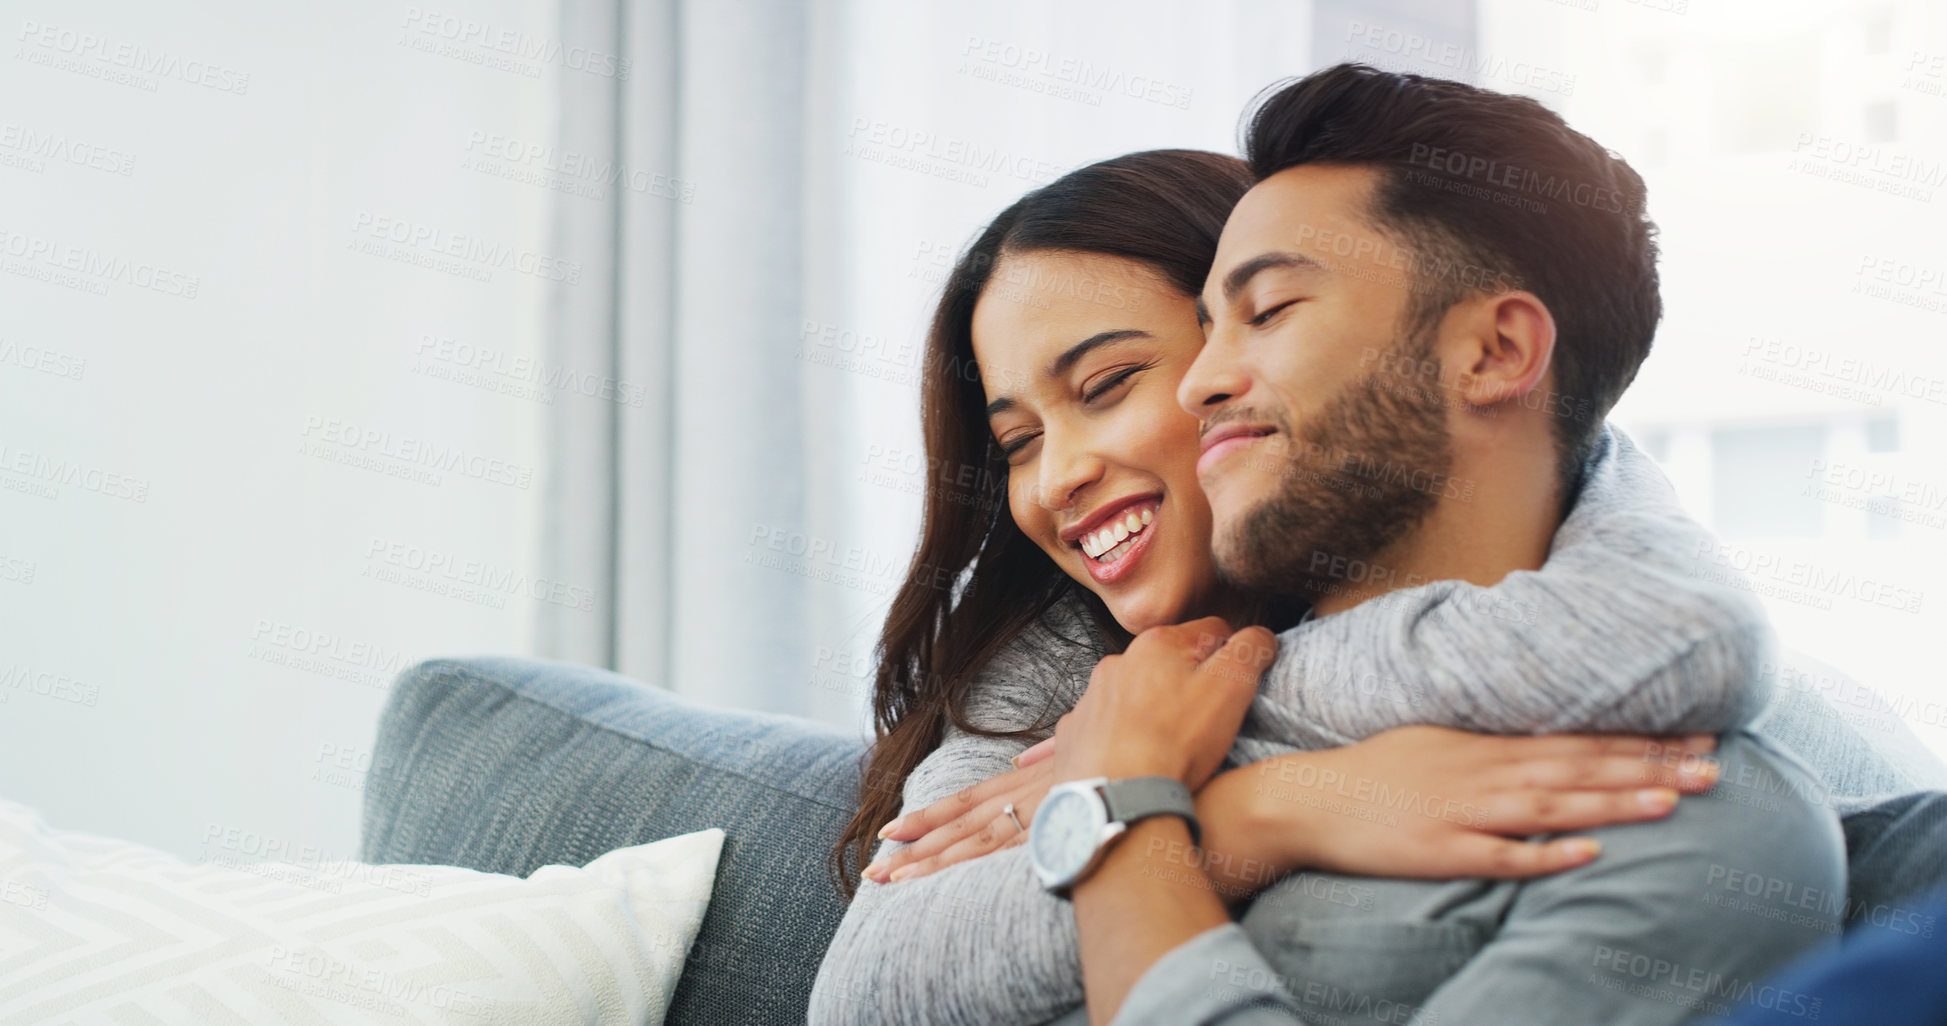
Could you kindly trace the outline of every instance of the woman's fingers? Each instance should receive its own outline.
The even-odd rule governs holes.
[[[1051,736],[1046,739],[1033,745],[1015,757],[1012,761],[1017,768],[1025,768],[1052,756],[1054,752],[1055,738]]]
[[[923,808],[897,817],[880,830],[880,839],[915,840],[965,815],[984,802],[997,784],[1010,774],[1002,775],[962,789]]]
[[[864,875],[882,884],[925,874],[1026,840],[1026,829],[1040,798],[1021,796],[1014,811],[1022,826],[1018,827],[1006,813],[1004,803],[987,805],[943,828],[933,831],[921,840],[877,860],[866,868]]]
[[[949,820],[936,826],[914,839],[911,843],[888,857],[900,861],[909,861],[939,852],[962,838],[983,828],[995,817],[1003,815],[1003,807],[1008,800],[1017,800],[1010,792],[990,797]]]
[[[985,802],[953,820],[934,828],[891,856],[895,860],[907,861],[937,853],[971,833],[978,831],[999,812],[1001,803],[996,799]]]
[[[1034,780],[1036,775],[1030,767],[1007,771],[974,785],[966,787],[919,810],[897,817],[880,830],[879,838],[906,841],[918,839],[972,812],[998,795],[1010,793]]]
[[[1584,759],[1594,757],[1628,757],[1654,762],[1702,756],[1714,751],[1717,741],[1715,735],[1703,734],[1669,737],[1637,735],[1554,734],[1529,737],[1512,737],[1493,739],[1503,749],[1506,757],[1514,759],[1556,757]]]
[[[1017,827],[1007,815],[1001,813],[978,831],[955,842],[939,853],[923,858],[918,858],[889,870],[888,881],[893,882],[913,879],[986,854],[1019,842],[1025,838],[1025,832]],[[1023,815],[1023,823],[1029,820]]]
[[[886,836],[894,840],[912,840],[908,845],[878,859],[865,868],[863,875],[880,883],[888,882],[901,867],[932,860],[935,869],[991,851],[1024,830],[1049,787],[1048,764],[1008,772],[895,820]],[[1018,828],[1004,810],[1011,801],[1022,826]]]
[[[1637,754],[1610,754],[1594,757],[1563,756],[1518,760],[1498,768],[1495,774],[1497,787],[1525,790],[1631,790],[1641,788],[1673,788],[1684,793],[1699,793],[1709,789],[1717,782],[1719,767],[1716,762],[1702,756],[1689,754],[1650,758]]]
[[[1451,866],[1453,876],[1469,876],[1499,879],[1522,879],[1550,874],[1577,867],[1594,859],[1600,852],[1600,843],[1590,838],[1569,838],[1538,842],[1517,841],[1480,834],[1462,834],[1453,838],[1442,861]]]
[[[1590,829],[1603,826],[1664,818],[1675,808],[1680,794],[1673,788],[1643,788],[1624,790],[1567,791],[1536,790],[1503,792],[1489,799],[1483,806],[1470,810],[1474,815],[1463,825],[1488,833],[1516,836]]]

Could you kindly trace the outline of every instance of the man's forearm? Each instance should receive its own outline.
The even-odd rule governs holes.
[[[1261,807],[1258,770],[1241,767],[1216,774],[1195,796],[1202,841],[1201,866],[1227,908],[1235,911],[1261,891],[1289,873],[1304,868],[1283,842],[1301,827],[1292,821],[1304,811],[1290,802],[1276,812],[1277,821],[1268,821]]]
[[[1074,889],[1073,896],[1090,1021],[1098,1026],[1112,1019],[1132,987],[1153,964],[1174,949],[1207,930],[1231,922],[1224,904],[1193,851],[1186,822],[1176,816],[1160,816],[1140,821],[1105,855],[1103,863]]]
[[[1697,552],[1715,549],[1715,536],[1687,516],[1654,461],[1618,436],[1592,472],[1539,572],[1513,572],[1491,587],[1444,579],[1401,590],[1283,632],[1278,659],[1266,673],[1237,757],[1261,760],[1275,744],[1321,747],[1351,743],[1400,726],[1427,724],[1498,734],[1581,732],[1715,733],[1747,723],[1766,704],[1772,685],[1762,671],[1776,642],[1760,602],[1735,584],[1698,572]]]

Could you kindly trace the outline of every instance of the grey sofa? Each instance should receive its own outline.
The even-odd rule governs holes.
[[[856,805],[864,745],[844,732],[794,717],[710,709],[608,671],[542,660],[478,658],[422,662],[399,675],[383,713],[365,794],[362,858],[368,862],[449,864],[521,876],[547,863],[581,865],[612,849],[715,826],[727,831],[711,907],[679,982],[667,1021],[675,1026],[802,1024],[812,981],[845,908],[826,870],[826,856]],[[1947,794],[1920,792],[1874,802],[1840,802],[1852,862],[1848,911],[1853,924],[1870,924],[1947,879]]]
[[[522,876],[547,864],[583,865],[608,850],[713,827],[727,830],[711,905],[673,998],[667,1022],[678,1025],[802,1023],[814,975],[845,908],[826,871],[825,857],[856,807],[863,745],[841,732],[798,718],[711,710],[604,670],[535,660],[482,658],[423,662],[398,676],[383,714],[365,792],[361,858],[374,863],[447,864]]]

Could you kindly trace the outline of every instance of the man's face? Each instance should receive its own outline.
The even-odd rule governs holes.
[[[1433,343],[1437,326],[1409,326],[1411,274],[1408,251],[1371,225],[1367,211],[1378,174],[1365,168],[1304,166],[1283,171],[1252,188],[1227,221],[1201,302],[1207,313],[1207,342],[1176,393],[1182,406],[1205,422],[1198,476],[1213,513],[1213,546],[1220,574],[1244,588],[1320,598],[1334,590],[1329,568],[1354,559],[1368,561],[1408,534],[1433,509],[1453,463]],[[1401,366],[1424,368],[1424,374],[1399,373]]]

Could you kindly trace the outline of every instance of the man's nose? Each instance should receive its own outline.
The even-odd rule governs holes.
[[[1214,332],[1201,350],[1180,383],[1176,395],[1181,407],[1196,418],[1206,420],[1225,403],[1244,394],[1249,388],[1249,378],[1233,347],[1225,344]]]

